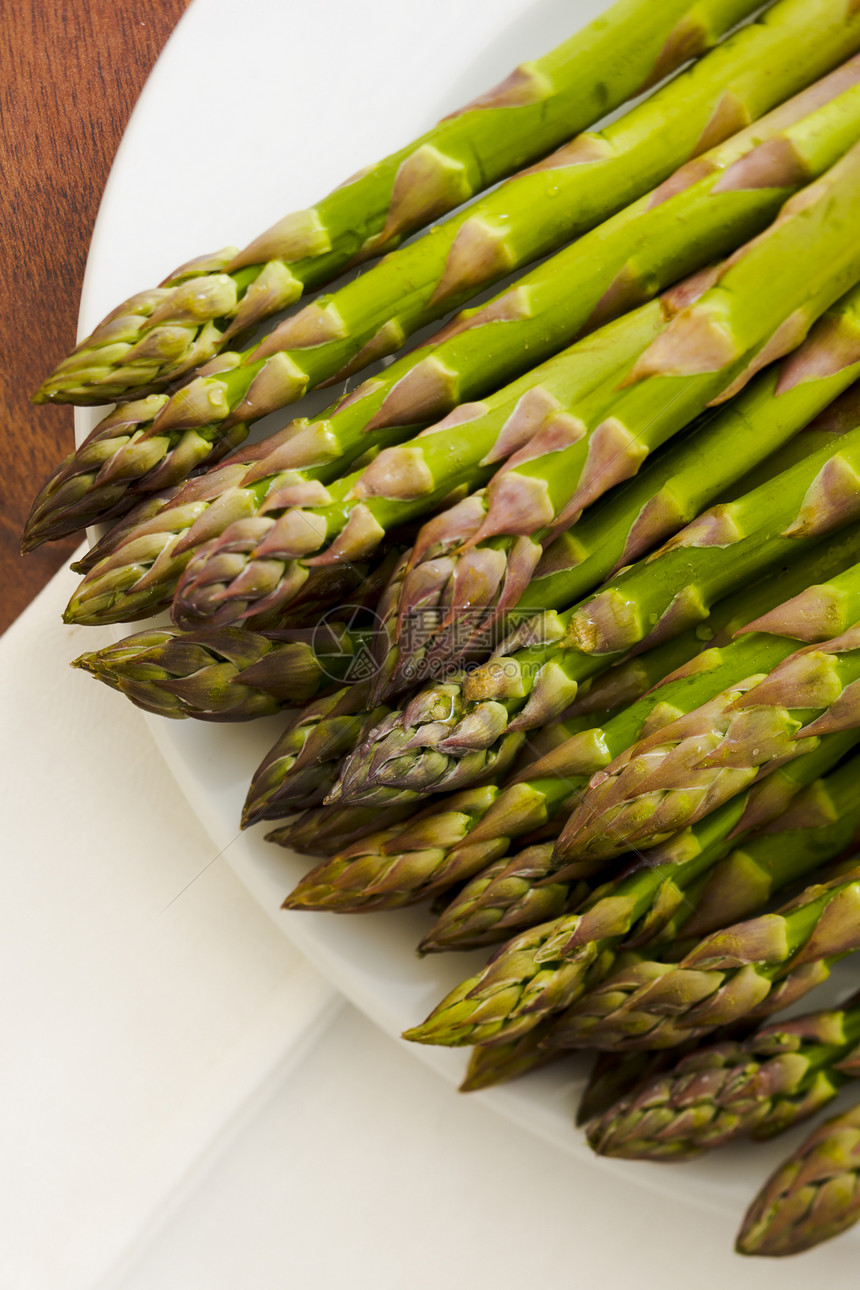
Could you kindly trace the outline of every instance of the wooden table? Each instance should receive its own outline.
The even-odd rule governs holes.
[[[147,74],[189,0],[130,1],[88,0],[87,4],[66,5],[56,0],[0,0],[3,82],[0,94],[4,191],[0,209],[0,291],[4,304],[0,316],[0,454],[3,503],[0,526],[0,632],[16,617],[78,544],[73,540],[45,546],[23,559],[19,554],[20,532],[35,490],[73,445],[72,409],[32,406],[30,396],[50,369],[74,344],[79,296],[89,241],[104,184],[120,139]]]

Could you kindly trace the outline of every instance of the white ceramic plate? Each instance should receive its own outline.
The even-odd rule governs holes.
[[[157,282],[178,263],[226,244],[242,245],[288,210],[307,206],[362,165],[382,157],[503,76],[517,63],[545,51],[606,7],[606,0],[436,0],[314,0],[194,0],[158,62],[132,117],[107,185],[91,247],[81,309],[81,335],[128,294]],[[239,837],[236,824],[250,774],[284,724],[278,718],[232,727],[152,719],[151,728],[178,781],[222,854],[278,924],[345,995],[392,1036],[419,1020],[483,955],[433,957],[419,962],[413,949],[429,919],[423,910],[352,918],[280,912],[283,898],[308,865],[263,842],[263,828]],[[789,1146],[789,1138],[770,1148],[733,1147],[682,1169],[598,1161],[570,1125],[583,1067],[574,1062],[545,1070],[524,1081],[476,1096],[576,1156],[578,1169],[605,1168],[667,1195],[740,1216],[759,1182]],[[462,1053],[408,1045],[409,1050],[457,1084],[465,1067]],[[92,410],[77,412],[79,440],[98,419]],[[302,411],[325,405],[319,394],[295,406]],[[260,423],[259,435],[284,422],[281,414]]]

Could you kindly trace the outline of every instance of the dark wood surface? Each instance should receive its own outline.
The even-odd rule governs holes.
[[[88,246],[104,184],[126,123],[148,73],[188,0],[86,0],[0,0],[0,172],[4,176],[0,215],[0,482],[0,632],[19,614],[76,546],[76,541],[46,545],[25,558],[19,555],[20,531],[33,497],[34,481],[42,482],[73,444],[73,414],[70,408],[34,407],[29,398],[51,366],[73,346],[80,290]]]

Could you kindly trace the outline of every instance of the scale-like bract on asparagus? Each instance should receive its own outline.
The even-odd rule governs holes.
[[[546,613],[524,623],[487,663],[470,672],[419,689],[401,711],[392,712],[347,760],[332,800],[381,800],[411,800],[454,783],[464,787],[463,758],[482,773],[481,756],[492,759],[505,742],[554,718],[574,700],[579,684],[605,670],[629,650],[643,651],[706,619],[712,604],[807,549],[860,514],[860,427],[856,427],[747,494],[700,517],[657,552],[629,567],[593,596],[563,613]],[[626,833],[619,823],[612,838],[581,814],[569,830],[588,829],[588,845],[598,854],[611,854],[615,839],[621,845],[671,831],[689,822],[683,810],[701,801],[700,783],[694,782],[691,796],[674,795],[679,816],[669,819],[668,793],[647,800],[663,807],[653,827]],[[776,743],[792,748],[795,726],[776,726],[762,748],[763,760],[777,756]],[[719,776],[719,770],[697,772],[708,783],[741,784],[749,766]],[[613,791],[616,775],[604,771],[604,796]],[[707,713],[715,719],[721,710],[716,695]]]
[[[744,1219],[736,1244],[737,1253],[774,1257],[795,1254],[809,1249],[842,1233],[860,1220],[860,1106],[856,1106],[818,1126],[768,1180],[753,1202]]]
[[[529,259],[565,242],[662,182],[680,165],[746,126],[860,47],[860,16],[852,0],[780,0],[762,19],[741,31],[651,98],[594,137],[588,134],[413,244],[402,248],[358,279],[292,317],[246,355],[220,355],[216,374],[198,376],[169,400],[162,394],[124,406],[99,425],[39,494],[25,532],[26,548],[120,513],[143,491],[161,490],[201,466],[218,460],[246,436],[250,422],[301,397],[311,385],[338,377],[399,347],[409,333]],[[602,283],[595,299],[571,290],[556,260],[546,263],[483,306],[449,325],[434,343],[412,352],[379,377],[367,381],[351,397],[361,401],[362,441],[369,447],[378,433],[432,422],[459,403],[479,398],[571,342],[586,328],[652,294],[646,278],[620,273]],[[353,458],[365,449],[353,441]],[[601,260],[591,257],[597,275]],[[578,262],[576,245],[568,253]]]
[[[219,721],[247,720],[304,703],[362,673],[361,660],[368,649],[369,633],[352,632],[332,622],[319,628],[267,636],[233,628],[187,632],[158,628],[138,633],[119,642],[80,656],[73,664],[117,690],[142,709],[162,716]]]
[[[758,7],[756,0],[668,0],[656,7],[647,0],[620,0],[606,14],[539,59],[520,65],[503,82],[448,116],[409,145],[357,173],[313,207],[289,213],[240,252],[231,247],[186,263],[155,289],[140,292],[114,309],[41,386],[38,402],[100,403],[172,381],[211,358],[233,337],[338,275],[345,267],[392,250],[409,233],[432,222],[513,171],[538,158],[625,101],[666,76],[687,59],[701,54],[732,26]]]
[[[597,1154],[641,1160],[686,1160],[742,1137],[769,1138],[798,1124],[829,1102],[849,1079],[860,1077],[860,1009],[853,1000],[840,1009],[815,1012],[787,1022],[772,1024],[743,1041],[714,1044],[682,1057],[672,1067],[638,1083],[589,1124],[586,1136]]]

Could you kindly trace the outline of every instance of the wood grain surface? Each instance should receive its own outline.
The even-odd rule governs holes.
[[[89,242],[104,184],[128,118],[152,65],[189,0],[86,0],[0,0],[0,167],[4,189],[0,207],[0,444],[2,516],[0,531],[0,632],[15,618],[74,549],[76,541],[46,545],[25,558],[19,555],[20,532],[35,490],[73,445],[73,416],[71,408],[33,407],[29,398],[49,369],[74,345],[79,296]]]

